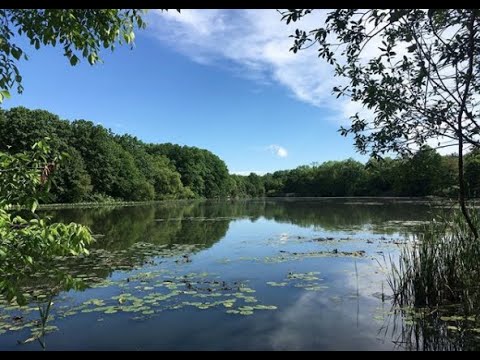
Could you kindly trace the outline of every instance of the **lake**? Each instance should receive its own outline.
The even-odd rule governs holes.
[[[352,198],[294,199],[287,198],[231,201],[174,201],[135,206],[82,208],[43,211],[58,221],[77,222],[90,226],[97,240],[90,250],[90,255],[75,259],[59,259],[49,270],[26,281],[25,288],[32,296],[29,305],[20,308],[0,301],[0,350],[165,350],[411,350],[429,348],[427,333],[414,322],[410,313],[392,306],[392,296],[387,280],[389,257],[395,259],[402,244],[422,231],[422,225],[431,220],[434,214],[449,210],[421,201],[402,199],[366,199]],[[479,348],[476,341],[459,344],[454,333],[441,330],[442,338],[435,342],[441,348]],[[81,280],[80,288],[66,291],[56,279],[59,271]],[[48,306],[49,294],[53,293],[52,304]]]

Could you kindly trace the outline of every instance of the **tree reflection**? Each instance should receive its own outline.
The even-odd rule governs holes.
[[[54,306],[53,301],[61,292],[71,289],[81,290],[103,284],[115,271],[135,269],[156,261],[164,261],[206,249],[225,237],[231,221],[246,220],[253,222],[262,219],[331,231],[342,231],[370,226],[371,231],[411,234],[417,230],[413,227],[403,228],[400,223],[411,219],[428,220],[432,216],[427,205],[410,204],[375,200],[377,204],[359,205],[345,199],[333,199],[315,200],[303,199],[294,201],[287,199],[281,200],[262,199],[258,200],[214,201],[175,201],[136,206],[83,208],[44,211],[55,220],[63,223],[76,222],[90,227],[97,241],[90,246],[90,256],[58,257],[51,263],[44,263],[33,273],[17,273],[13,279],[30,304],[37,304],[40,317],[36,331],[22,343],[38,340],[42,348],[46,348],[45,339],[49,331],[48,320]],[[406,336],[399,341],[415,340],[421,325],[416,328],[408,327],[400,332]],[[440,346],[441,341],[422,341],[420,346]],[[421,338],[435,337],[443,334],[422,332]],[[390,220],[400,221],[386,229],[384,224]],[[0,310],[7,305],[0,303]]]

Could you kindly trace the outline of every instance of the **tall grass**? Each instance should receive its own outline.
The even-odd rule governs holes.
[[[401,306],[426,307],[435,307],[453,305],[459,305],[467,314],[480,310],[480,242],[473,237],[460,211],[455,211],[453,215],[436,219],[426,226],[423,233],[403,247],[397,262],[391,259],[391,271],[388,277],[388,282],[394,294],[394,301]],[[478,211],[472,209],[472,219],[480,228],[480,219]]]
[[[398,258],[390,259],[390,271],[386,278],[394,294],[393,307],[394,318],[400,317],[400,336],[394,342],[399,346],[412,350],[480,350],[480,241],[475,240],[459,209],[449,215],[437,218],[424,228],[422,233],[402,247]],[[472,208],[472,219],[480,228],[480,213]]]

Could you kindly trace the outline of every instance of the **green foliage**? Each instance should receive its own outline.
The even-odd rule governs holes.
[[[475,150],[466,156],[465,161],[465,177],[467,182],[467,186],[470,196],[474,196],[476,197],[480,196],[480,150]]]
[[[149,153],[145,144],[136,138],[129,135],[116,136],[116,141],[133,156],[137,167],[143,175],[153,187],[155,198],[159,200],[163,199],[180,198],[186,198],[193,197],[193,193],[184,187],[180,179],[180,175],[167,157],[162,155]]]
[[[386,157],[381,160],[370,158],[365,167],[368,179],[368,185],[366,191],[366,195],[381,196],[391,196],[395,194],[395,186],[399,180],[404,182],[404,180],[401,176],[402,174],[399,170],[399,161]]]
[[[312,30],[297,29],[293,36],[294,44],[291,50],[296,52],[308,46],[317,45],[320,57],[334,66],[335,74],[340,79],[332,91],[338,96],[347,96],[372,111],[364,114],[352,114],[350,127],[340,129],[343,135],[353,134],[357,148],[364,153],[369,151],[374,156],[390,151],[406,153],[425,144],[427,139],[438,139],[442,137],[451,146],[458,144],[459,137],[466,143],[479,147],[478,115],[479,111],[477,98],[480,90],[480,73],[475,69],[480,60],[480,39],[477,34],[480,14],[478,9],[337,9],[328,12],[324,25]],[[290,9],[282,13],[285,22],[299,21],[313,10]]]
[[[459,188],[458,183],[459,183],[458,176],[458,156],[454,155],[448,155],[446,156],[442,156],[441,161],[442,162],[441,167],[439,185],[440,188],[438,192],[439,195],[453,197],[457,196]],[[467,179],[467,184],[468,186],[471,180]],[[475,194],[472,193],[472,198]]]
[[[10,301],[16,297],[16,301],[21,305],[25,301],[21,292],[18,291],[17,284],[25,277],[32,274],[47,261],[57,256],[77,255],[88,252],[86,246],[93,241],[89,229],[85,226],[73,223],[68,224],[58,223],[48,224],[45,219],[32,219],[27,221],[19,216],[12,217],[6,210],[0,209],[0,291]]]
[[[198,148],[167,143],[168,144],[150,144],[147,151],[153,155],[164,155],[170,160],[180,174],[183,185],[191,190],[197,197],[215,198],[228,196],[230,182],[229,178],[228,169],[224,162],[217,156],[206,150]]]
[[[254,174],[247,176],[231,175],[230,196],[234,198],[268,196],[332,197],[347,196],[426,196],[430,195],[447,196],[453,196],[457,189],[456,165],[457,155],[440,156],[433,148],[423,147],[411,156],[406,156],[395,159],[388,158],[380,159],[370,158],[365,165],[352,159],[341,161],[328,161],[321,164],[315,163],[310,166],[303,165],[291,170],[277,171],[273,173],[268,173],[260,177]],[[477,178],[473,169],[470,181],[473,185]]]
[[[81,201],[91,190],[91,180],[89,175],[86,170],[83,159],[76,149],[70,145],[68,140],[72,137],[68,122],[60,120],[58,116],[43,110],[32,110],[22,107],[16,107],[5,111],[0,110],[0,151],[5,151],[11,153],[15,153],[28,150],[30,145],[42,141],[44,138],[49,137],[48,145],[51,149],[53,156],[65,156],[69,157],[55,173],[54,180],[54,192],[51,197],[50,201],[61,202]]]
[[[49,187],[48,179],[55,166],[54,162],[48,162],[47,157],[50,151],[50,147],[44,142],[38,142],[33,147],[31,152],[26,151],[12,155],[0,151],[0,206],[27,206],[33,213],[38,205],[38,200],[45,197]]]
[[[11,153],[27,150],[29,144],[40,141],[46,137],[50,137],[49,145],[54,156],[68,156],[53,177],[51,197],[40,199],[44,202],[77,202],[102,200],[105,196],[107,201],[115,200],[138,201],[201,197],[227,197],[230,187],[230,178],[225,163],[211,152],[202,149],[170,145],[146,144],[136,138],[129,135],[116,136],[108,129],[85,120],[66,121],[44,110],[30,110],[23,107],[16,107],[6,111],[0,110],[0,151]]]
[[[48,224],[48,219],[38,218],[35,213],[38,204],[38,200],[45,196],[49,188],[52,175],[62,158],[58,157],[51,158],[51,149],[45,140],[34,144],[31,151],[27,151],[11,155],[0,151],[0,293],[4,294],[9,301],[15,299],[20,305],[26,301],[18,285],[24,277],[32,274],[45,263],[57,256],[74,255],[88,253],[86,246],[93,241],[89,228],[75,223],[66,224],[60,223]],[[16,213],[19,208],[27,213],[29,217],[22,217]]]
[[[61,203],[70,203],[79,202],[86,198],[92,191],[91,178],[86,169],[84,161],[79,152],[72,147],[68,147],[65,160],[59,168],[52,180],[55,192],[51,200],[52,202]]]
[[[433,149],[424,146],[416,153],[395,159],[370,159],[365,165],[352,159],[341,161],[329,161],[271,173],[261,176],[253,173],[247,176],[229,175],[225,163],[211,152],[200,148],[168,144],[147,144],[130,135],[115,135],[110,130],[86,120],[65,121],[46,111],[19,107],[0,112],[0,150],[10,154],[28,150],[27,144],[40,141],[50,135],[48,146],[53,156],[58,158],[67,157],[53,174],[50,195],[39,198],[42,203],[96,201],[100,202],[161,200],[167,199],[232,197],[237,198],[276,196],[422,196],[430,195],[453,196],[457,189],[456,156],[441,156]],[[476,151],[466,157],[466,179],[472,196],[478,194],[478,179],[480,174],[475,166]],[[26,162],[30,161],[29,155],[21,155]],[[4,177],[5,185],[12,181]],[[28,172],[21,175],[28,177]]]
[[[395,185],[398,193],[402,195],[410,195],[423,196],[436,194],[440,188],[440,184],[442,180],[442,158],[436,151],[427,146],[424,146],[416,153],[406,161],[401,162],[398,170],[410,181],[399,181],[398,176]]]
[[[291,37],[295,38],[293,47],[289,50],[294,52],[317,44],[320,57],[334,66],[335,75],[340,78],[339,85],[332,88],[337,97],[346,96],[368,111],[351,115],[351,126],[339,128],[342,135],[353,135],[356,147],[362,153],[369,153],[375,157],[393,151],[402,155],[411,154],[413,149],[420,148],[432,140],[440,147],[456,146],[458,150],[458,197],[462,212],[476,239],[480,236],[468,213],[465,201],[467,195],[464,174],[464,144],[480,149],[480,129],[478,121],[480,110],[478,99],[480,92],[480,73],[477,68],[480,61],[479,9],[338,9],[328,12],[324,26],[307,31],[297,29]],[[311,9],[288,9],[282,13],[282,20],[297,21],[311,13]],[[417,188],[416,192],[423,193],[429,190]]]

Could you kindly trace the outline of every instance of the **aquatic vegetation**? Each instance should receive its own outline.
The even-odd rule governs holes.
[[[383,324],[379,332],[383,332],[385,337],[389,329],[389,324],[393,324],[396,328],[397,336],[393,342],[399,347],[409,350],[473,350],[478,349],[480,342],[480,319],[476,316],[467,316],[457,315],[460,309],[456,305],[446,306],[440,308],[416,307],[393,305],[390,309],[378,309],[374,316],[374,320]]]
[[[281,254],[276,256],[268,256],[264,257],[262,261],[266,263],[277,263],[289,261],[296,261],[305,259],[310,258],[333,257],[363,257],[367,253],[363,250],[353,251],[341,251],[334,249],[330,251],[325,250],[325,251],[296,252],[281,251]]]
[[[139,320],[154,315],[163,311],[176,310],[186,307],[191,307],[201,310],[217,308],[229,314],[251,315],[258,310],[276,310],[276,305],[265,305],[261,304],[253,306],[245,305],[249,303],[257,303],[258,299],[251,295],[255,290],[239,282],[228,282],[219,280],[217,276],[206,272],[182,274],[162,269],[140,273],[113,281],[112,279],[104,280],[111,289],[118,288],[119,294],[106,299],[91,298],[76,306],[63,306],[54,310],[54,315],[50,315],[50,321],[55,317],[63,318],[83,314],[95,313],[102,316],[97,321],[104,321],[106,316],[119,313],[141,314],[131,317]],[[39,321],[33,317],[14,317],[15,313],[24,313],[35,310],[35,304],[31,304],[27,307],[21,307],[17,305],[9,305],[3,300],[0,304],[0,311],[7,314],[0,316],[0,330],[3,334],[8,331],[18,331],[31,327],[31,338],[36,338],[38,330],[35,326]],[[215,301],[193,301],[189,299],[200,298],[219,298]],[[46,332],[56,330],[52,327],[48,327]],[[92,276],[82,277],[91,280]]]
[[[301,288],[308,291],[320,291],[329,287],[319,284],[324,280],[317,276],[321,272],[315,272],[299,273],[289,272],[285,278],[283,282],[274,282],[270,281],[266,284],[275,287],[282,287],[290,285],[297,288]]]
[[[397,243],[404,242],[406,237],[398,231],[403,220],[392,222],[393,234],[381,233],[383,218],[373,218],[378,224],[370,224],[372,217],[369,208],[365,206],[367,224],[355,224],[349,219],[335,217],[331,224],[322,222],[315,217],[302,223],[303,229],[295,228],[298,220],[286,213],[278,215],[273,211],[283,211],[282,207],[270,206],[270,218],[286,222],[282,230],[277,227],[271,232],[267,229],[238,236],[239,227],[232,226],[226,241],[209,250],[215,240],[204,240],[212,236],[207,232],[198,236],[187,232],[179,238],[174,232],[162,235],[178,225],[180,219],[190,228],[206,222],[212,227],[226,218],[201,207],[183,217],[181,212],[174,213],[170,219],[168,209],[157,204],[148,221],[155,223],[151,228],[140,227],[133,241],[122,243],[117,234],[104,230],[119,223],[116,218],[130,217],[135,209],[96,219],[103,225],[92,228],[101,240],[90,249],[90,255],[74,259],[56,258],[53,267],[40,274],[36,274],[22,286],[28,306],[20,307],[0,301],[0,338],[7,347],[10,341],[33,345],[45,334],[56,339],[71,333],[71,329],[86,323],[111,342],[117,324],[122,324],[121,335],[138,328],[165,331],[173,321],[172,331],[184,331],[183,327],[204,327],[203,321],[220,318],[223,327],[236,326],[237,322],[246,326],[261,325],[265,321],[276,326],[278,320],[298,323],[304,336],[305,327],[316,325],[308,319],[312,307],[324,306],[328,313],[346,314],[351,321],[356,302],[363,322],[375,332],[379,328],[396,321],[397,329],[421,328],[420,322],[424,321],[425,327],[434,326],[453,342],[459,336],[480,337],[480,323],[471,315],[465,316],[453,308],[422,317],[417,308],[411,311],[400,307],[374,313],[370,312],[378,303],[387,308],[392,299],[379,288],[382,274],[373,275],[378,269],[370,259],[381,249],[388,258],[388,253],[398,251]],[[54,295],[49,316],[43,334],[37,306],[48,302],[48,290],[57,285],[55,271],[65,272],[83,286],[77,290],[66,292],[60,289]],[[361,265],[359,275],[361,292],[355,293],[353,266],[354,261]],[[260,216],[249,218],[240,213],[230,217],[251,226]],[[396,329],[383,344],[402,341]],[[406,217],[400,209],[398,214],[387,219],[424,219],[425,217]],[[343,229],[351,230],[355,227],[363,231],[355,234],[345,233]],[[182,244],[171,243],[176,237],[188,243]],[[108,226],[102,227],[111,217],[116,219]],[[418,227],[405,225],[407,233]],[[48,335],[56,330],[55,325],[63,333]],[[371,340],[377,334],[368,329]],[[295,305],[303,305],[298,315]],[[262,208],[266,206],[262,199],[259,203]],[[86,211],[80,210],[71,219]],[[136,225],[132,221],[127,227]],[[326,231],[323,226],[332,227]]]
[[[391,270],[388,280],[394,294],[394,301],[402,306],[426,307],[435,307],[454,304],[461,304],[466,313],[476,312],[480,307],[480,292],[477,285],[480,274],[480,248],[477,240],[472,237],[465,221],[460,213],[456,212],[452,217],[433,222],[425,228],[423,234],[402,248],[398,262],[390,261]],[[480,223],[477,212],[471,212],[476,222]]]
[[[480,273],[480,251],[478,240],[474,239],[462,215],[457,211],[452,216],[433,222],[424,228],[424,233],[402,247],[398,261],[390,258],[388,278],[389,284],[394,294],[393,304],[400,308],[405,324],[404,335],[412,347],[422,347],[428,349],[477,349],[480,342],[476,329],[480,328],[480,289],[477,284]],[[476,224],[480,223],[477,211],[472,211],[472,216]],[[416,338],[412,336],[412,332],[416,334]]]

